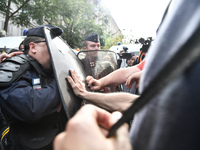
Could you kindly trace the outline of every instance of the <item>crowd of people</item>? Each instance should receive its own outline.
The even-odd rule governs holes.
[[[18,73],[9,66],[8,71],[13,72],[13,78],[0,78],[1,83],[0,90],[0,100],[1,116],[9,127],[9,131],[4,142],[5,149],[20,150],[27,150],[32,149],[39,150],[80,150],[84,149],[91,150],[105,149],[112,150],[129,150],[134,149],[143,150],[170,149],[174,150],[181,149],[199,149],[199,129],[200,121],[199,117],[200,111],[199,93],[200,83],[199,74],[200,76],[200,47],[199,43],[200,37],[200,0],[194,0],[190,1],[184,0],[174,0],[170,4],[166,11],[163,19],[158,31],[154,46],[149,48],[148,57],[142,60],[137,64],[132,66],[133,62],[134,56],[127,60],[127,67],[118,69],[99,79],[95,79],[89,72],[84,82],[80,77],[76,70],[70,70],[70,75],[67,79],[75,95],[81,98],[85,104],[80,109],[71,119],[67,118],[63,106],[56,81],[53,71],[45,37],[44,26],[34,28],[27,30],[27,36],[23,42],[23,52],[16,52],[9,54],[0,54],[0,63],[10,62],[9,57],[19,57],[24,59],[27,66],[21,65]],[[130,106],[137,105],[137,100],[145,91],[152,82],[156,82],[157,76],[171,61],[170,59],[178,55],[183,56],[186,48],[189,52],[197,49],[196,58],[183,72],[163,87],[163,89],[154,95],[149,102],[144,105],[136,114],[131,114],[133,119],[131,125],[124,123],[116,132],[114,136],[108,137],[109,132],[112,127],[123,115]],[[98,35],[94,33],[85,38],[83,50],[100,50],[100,44]],[[102,93],[98,91],[104,87],[113,87],[123,84],[128,89],[133,88],[133,83],[136,90],[139,86],[139,92],[137,95],[129,92],[122,92]],[[56,36],[62,35],[62,29],[54,26],[47,25]],[[6,68],[0,68],[3,74]],[[87,85],[91,91],[86,90]],[[163,81],[158,79],[161,85]],[[166,70],[166,74],[171,70]],[[151,87],[152,90],[157,87]],[[192,57],[188,57],[188,61]]]
[[[37,148],[52,149],[52,142],[56,134],[57,134],[64,130],[64,126],[68,122],[62,106],[58,89],[52,70],[49,52],[48,51],[43,28],[44,26],[28,29],[26,37],[19,45],[19,50],[8,54],[4,53],[0,55],[1,62],[9,62],[9,58],[14,56],[18,57],[22,57],[32,66],[29,68],[23,68],[24,70],[29,69],[21,74],[14,74],[18,80],[11,81],[7,81],[6,85],[1,86],[0,95],[2,101],[0,102],[1,108],[1,113],[7,126],[9,124],[9,131],[6,137],[7,145],[0,145],[6,149],[32,149],[32,142],[28,141],[34,138],[42,136],[48,139],[46,143],[42,140],[38,142],[36,139],[35,143]],[[77,86],[77,84],[73,82],[76,77],[79,81],[78,89],[73,89],[75,94],[85,100],[84,103],[93,104],[110,112],[118,111],[123,112],[131,105],[138,96],[128,93],[110,93],[108,94],[96,92],[90,92],[85,89],[85,85],[78,77],[77,73],[71,70],[71,74],[73,78],[67,77],[72,87]],[[144,62],[135,66],[130,65],[137,57],[133,54],[131,59],[127,61],[130,68],[125,68],[117,70],[106,76],[98,80],[88,74],[86,81],[91,90],[99,90],[105,87],[111,87],[125,83],[130,75],[142,70],[144,65]],[[100,50],[100,43],[98,34],[94,33],[85,38],[83,49],[86,50]],[[57,37],[62,33],[62,29],[50,25],[44,25],[52,29],[57,29]],[[27,136],[24,132],[31,133],[26,141]],[[114,79],[119,76],[121,80]],[[48,136],[45,132],[49,132]],[[98,97],[95,100],[94,97]],[[22,129],[26,129],[23,132]],[[20,95],[16,93],[21,93]],[[42,134],[40,133],[42,129]]]

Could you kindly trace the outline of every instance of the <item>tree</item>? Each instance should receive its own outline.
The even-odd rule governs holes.
[[[13,24],[29,27],[31,23],[31,21],[34,21],[39,24],[43,24],[45,22],[47,23],[52,22],[56,20],[58,15],[58,2],[55,0],[1,0],[0,5],[0,12],[4,14],[5,17],[4,30],[7,32],[9,21],[12,21]]]
[[[62,18],[63,23],[62,21],[61,27],[63,28],[64,32],[62,36],[68,43],[72,48],[82,48],[85,37],[94,32],[98,33],[100,35],[98,36],[103,36],[105,27],[104,25],[101,25],[95,22],[95,18],[96,19],[99,12],[102,11],[99,6],[98,8],[93,6],[89,3],[79,0],[67,0],[67,3],[65,9],[64,7],[60,9],[60,14]],[[100,15],[102,16],[98,16],[98,21],[102,21],[103,23],[107,19],[107,15]]]
[[[117,45],[118,42],[122,43],[122,39],[125,37],[122,35],[118,36],[114,36],[108,35],[105,37],[105,45],[104,49],[110,49],[111,46]]]
[[[73,48],[77,47],[82,48],[82,44],[86,36],[93,32],[95,32],[102,36],[104,35],[105,25],[108,21],[108,17],[104,14],[102,9],[97,0],[94,0],[95,4],[96,5],[92,5],[86,1],[80,0],[1,0],[0,7],[0,12],[5,15],[5,19],[4,30],[7,32],[9,20],[14,24],[23,26],[30,27],[32,22],[33,22],[39,25],[46,24],[50,24],[55,25],[61,27],[64,31],[62,38],[67,41],[68,44]],[[101,26],[99,23],[97,22],[101,22]]]

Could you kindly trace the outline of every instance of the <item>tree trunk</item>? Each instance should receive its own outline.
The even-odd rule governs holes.
[[[8,28],[8,24],[10,17],[9,19],[9,15],[10,11],[8,10],[10,10],[11,0],[9,0],[8,3],[6,13],[5,21],[4,25],[4,29],[6,32],[7,33]]]
[[[8,27],[8,23],[11,17],[12,18],[18,11],[19,13],[19,9],[20,10],[31,0],[26,0],[17,10],[12,13],[10,13],[10,8],[12,0],[9,0],[8,3],[6,13],[5,21],[4,25],[4,29],[7,33]]]

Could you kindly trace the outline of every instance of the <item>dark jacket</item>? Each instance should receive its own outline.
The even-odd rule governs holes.
[[[200,57],[190,65],[188,65],[188,68],[176,78],[168,82],[160,92],[155,96],[140,110],[135,114],[130,135],[133,149],[140,150],[196,150],[200,148],[199,144],[200,126],[200,91],[199,93],[200,85]],[[200,46],[199,42],[200,38],[200,18],[199,14],[200,8],[200,0],[194,0],[190,1],[184,0],[176,0],[172,8],[176,8],[165,18],[158,33],[156,42],[154,43],[154,47],[151,47],[144,67],[142,76],[140,80],[140,92],[143,93],[158,74],[174,56],[180,56],[184,52],[188,52],[190,55],[192,50],[200,50]],[[181,68],[180,63],[177,69]],[[187,57],[189,54],[184,53]],[[181,62],[178,58],[176,61]],[[190,56],[188,59],[192,60]]]
[[[67,119],[63,109],[60,110],[61,106],[61,101],[58,89],[55,80],[53,76],[53,72],[48,72],[48,79],[49,84],[44,86],[43,88],[40,87],[39,76],[36,70],[32,67],[16,82],[12,83],[8,86],[0,87],[0,105],[3,113],[7,121],[10,126],[10,131],[8,135],[8,142],[11,149],[21,149],[19,150],[25,149],[19,145],[31,145],[32,142],[33,145],[41,145],[36,142],[46,143],[46,145],[51,144],[52,141],[56,134],[64,130]],[[23,134],[27,132],[28,137]],[[28,139],[29,137],[29,141],[24,141],[24,139]],[[41,133],[41,135],[37,135],[37,133]],[[48,140],[45,136],[49,136]],[[47,135],[48,132],[51,135]],[[40,149],[37,147],[34,149]]]

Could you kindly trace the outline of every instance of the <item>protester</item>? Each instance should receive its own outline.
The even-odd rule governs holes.
[[[137,88],[135,88],[136,83],[132,84],[134,86],[127,88],[125,85],[125,83],[122,84],[123,90],[124,92],[128,92],[134,94],[138,94],[138,92]],[[126,60],[127,66],[125,67],[132,67],[133,65],[133,64],[137,58],[138,57],[134,54],[131,54],[132,57],[131,58]]]
[[[7,122],[6,123],[10,126],[10,130],[8,134],[7,141],[6,149],[21,150],[52,150],[52,142],[54,138],[59,132],[63,131],[66,123],[67,119],[65,112],[61,104],[61,100],[51,64],[50,57],[48,50],[44,32],[44,26],[40,26],[35,28],[29,29],[27,32],[27,36],[24,41],[25,53],[27,55],[19,55],[14,57],[22,58],[27,60],[23,63],[29,63],[30,67],[27,68],[23,65],[17,68],[19,71],[13,72],[13,78],[17,78],[14,82],[8,81],[1,82],[0,95],[0,106],[3,114]],[[49,28],[54,31],[55,36],[58,36],[62,34],[62,29],[57,27],[48,25]],[[25,71],[20,74],[21,69],[24,69]]]
[[[135,100],[135,99],[139,97],[136,95],[124,92],[106,93],[94,92],[90,92],[85,89],[85,85],[82,81],[82,80],[76,72],[71,70],[70,71],[72,77],[68,76],[67,78],[75,94],[81,98],[86,102],[84,103],[90,103],[98,106],[107,110],[111,112],[116,111],[124,112],[127,108],[131,107],[130,106]]]

